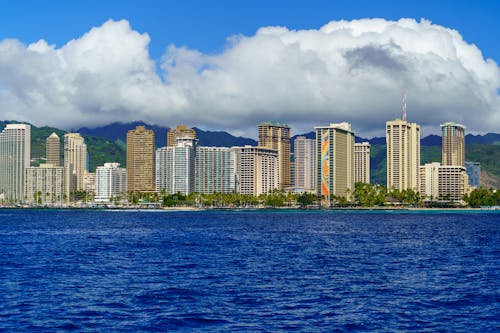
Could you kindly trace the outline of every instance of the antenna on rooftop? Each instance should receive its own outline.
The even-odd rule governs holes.
[[[402,120],[405,121],[407,120],[407,96],[406,91],[403,96],[402,105]]]

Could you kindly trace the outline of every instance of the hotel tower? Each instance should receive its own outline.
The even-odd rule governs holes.
[[[420,145],[420,126],[415,123],[409,123],[406,119],[406,97],[403,101],[403,115],[402,119],[397,119],[386,122],[386,138],[387,160],[387,187],[389,191],[396,189],[399,190],[406,190],[411,189],[419,192]]]
[[[326,207],[331,206],[334,200],[331,196],[343,197],[349,200],[354,189],[354,134],[349,123],[344,122],[337,124],[330,124],[329,126],[315,127],[316,133],[317,185],[317,193],[319,198],[321,198],[321,205]]]
[[[30,125],[24,124],[8,124],[0,134],[0,202],[17,202],[24,201],[25,191],[25,174],[26,170],[30,165],[30,151],[31,129]]]
[[[452,122],[448,122],[440,125],[442,130],[442,166],[465,166],[465,126]]]
[[[54,132],[46,139],[46,163],[49,164],[54,165],[52,166],[57,167],[61,166],[60,159],[60,139],[58,135]]]
[[[82,136],[78,133],[69,133],[64,135],[64,190],[67,200],[71,201],[71,196],[75,191],[84,191],[84,177],[87,165],[87,147]]]
[[[258,125],[258,141],[259,147],[263,147],[276,150],[278,152],[279,176],[278,185],[281,190],[291,185],[290,180],[290,127],[287,125],[270,122],[266,123],[262,123]]]
[[[127,132],[126,155],[127,192],[155,192],[154,171],[155,154],[154,149],[154,134],[153,130],[148,130],[143,126],[137,126],[135,130],[130,130]]]

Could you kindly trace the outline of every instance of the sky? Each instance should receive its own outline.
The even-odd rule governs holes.
[[[498,132],[500,121],[500,45],[496,37],[500,31],[500,1],[419,1],[414,3],[390,1],[91,1],[1,1],[0,6],[0,119],[13,119],[68,129],[107,124],[111,122],[140,120],[165,126],[175,126],[177,122],[212,130],[227,130],[233,133],[255,137],[255,126],[262,121],[278,121],[290,124],[294,133],[308,132],[315,126],[336,122],[349,121],[358,135],[368,137],[384,134],[385,121],[400,116],[402,94],[407,93],[408,119],[422,125],[424,134],[439,133],[439,123],[447,121],[462,122],[470,133]]]

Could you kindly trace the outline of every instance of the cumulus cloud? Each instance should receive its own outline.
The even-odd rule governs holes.
[[[357,133],[364,136],[383,135],[385,121],[400,116],[401,96],[406,91],[408,95],[408,119],[421,124],[428,133],[438,131],[440,122],[453,121],[464,123],[471,132],[497,131],[500,120],[500,69],[493,60],[485,59],[478,47],[463,40],[459,32],[424,20],[402,19],[398,21],[379,19],[363,19],[351,21],[333,21],[317,30],[292,30],[282,27],[263,27],[252,36],[231,36],[223,53],[205,54],[196,50],[170,45],[158,63],[148,54],[149,36],[133,30],[127,21],[109,21],[58,48],[42,40],[27,46],[13,39],[0,41],[0,118],[32,121],[39,125],[50,125],[68,128],[106,124],[113,121],[141,120],[167,126],[183,123],[209,129],[225,129],[237,133],[255,135],[255,125],[261,121],[272,120],[291,124],[295,133],[310,131],[314,126],[343,121],[351,122]]]

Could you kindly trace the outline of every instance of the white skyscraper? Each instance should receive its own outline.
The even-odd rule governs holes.
[[[174,146],[158,148],[156,152],[155,173],[155,187],[157,192],[165,192],[168,194],[182,193],[181,194],[187,195],[195,191],[195,158],[196,140],[190,137],[177,138],[177,144]]]
[[[104,166],[100,166],[96,168],[96,191],[95,202],[109,202],[113,199],[121,196],[126,194],[126,168],[120,168],[120,163],[105,163]]]
[[[195,189],[197,193],[230,193],[236,191],[236,159],[234,151],[226,147],[202,147],[200,146],[196,148],[195,177]]]
[[[300,136],[295,139],[294,146],[294,187],[303,188],[308,191],[314,192],[316,188],[316,143],[314,139],[308,139],[304,136]]]
[[[26,168],[30,166],[30,151],[31,129],[30,125],[22,124],[7,124],[5,128],[0,134],[0,202],[20,202],[25,200],[25,178]]]

